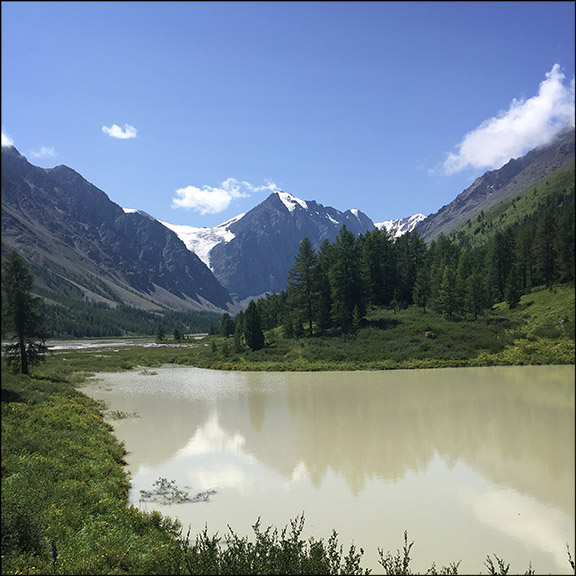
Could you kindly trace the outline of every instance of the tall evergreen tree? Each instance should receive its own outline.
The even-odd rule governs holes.
[[[261,327],[260,316],[255,301],[251,300],[246,310],[244,317],[244,335],[246,343],[250,348],[252,350],[258,350],[264,347],[265,342],[264,335]]]
[[[333,247],[327,239],[322,242],[317,258],[316,275],[316,282],[318,293],[318,297],[316,313],[316,322],[321,332],[328,330],[332,325],[332,319],[331,315],[332,303],[329,272],[332,262]]]
[[[491,240],[487,256],[488,260],[487,265],[491,288],[493,294],[496,300],[501,301],[505,300],[505,287],[508,276],[515,262],[515,247],[514,238],[510,228],[503,231],[496,231]]]
[[[430,278],[428,266],[423,266],[417,273],[412,296],[414,303],[426,313],[426,307],[430,298]]]
[[[392,301],[397,284],[397,273],[395,249],[392,234],[385,229],[378,229],[368,232],[363,238],[362,249],[362,258],[364,269],[366,289],[366,296],[369,302],[377,306],[388,306]]]
[[[445,267],[450,266],[455,270],[458,264],[460,250],[454,241],[442,232],[436,239],[431,242],[428,248],[427,257],[430,269],[430,301],[434,308],[438,308],[437,303],[440,297],[440,289],[443,278]]]
[[[242,351],[245,320],[245,315],[243,311],[240,311],[234,319],[235,330],[234,333],[234,350],[237,354]]]
[[[2,332],[7,336],[12,335],[12,342],[5,347],[5,354],[8,364],[23,374],[28,374],[30,367],[44,360],[47,349],[45,342],[44,318],[41,308],[41,299],[33,295],[34,277],[23,257],[14,250],[7,258],[2,267]]]
[[[562,212],[558,222],[558,227],[556,245],[558,260],[557,272],[559,281],[564,282],[572,282],[575,278],[575,221],[576,217],[574,189],[571,195],[561,203]]]
[[[166,335],[166,331],[163,325],[162,324],[158,324],[156,328],[155,337],[156,341],[159,342],[166,340],[167,336]]]
[[[223,313],[221,318],[220,329],[219,331],[221,336],[225,337],[229,337],[234,333],[235,327],[234,322],[228,312]]]
[[[360,256],[354,234],[344,225],[340,230],[334,245],[334,258],[330,271],[330,278],[332,301],[332,312],[335,324],[345,331],[349,331],[353,329],[354,310],[357,306],[357,314],[361,319],[365,314],[365,305]]]
[[[452,320],[461,312],[461,300],[458,287],[456,270],[451,265],[446,265],[444,268],[437,301],[436,303],[438,311],[440,312],[448,317],[448,319]]]
[[[552,213],[550,209],[546,209],[539,222],[537,228],[533,246],[535,257],[537,272],[541,281],[547,288],[551,287],[555,279],[556,255],[555,237],[556,225]]]
[[[395,248],[397,263],[397,272],[398,278],[395,292],[395,296],[398,302],[401,306],[405,307],[413,303],[412,297],[418,271],[424,266],[427,255],[427,248],[425,243],[416,232],[412,231],[404,234],[395,240]]]
[[[299,250],[294,263],[288,274],[288,282],[290,289],[290,304],[292,308],[299,312],[308,326],[308,332],[311,337],[313,334],[313,326],[314,314],[318,292],[316,282],[316,275],[317,257],[310,241],[307,237],[300,242]]]
[[[487,294],[484,280],[481,271],[475,270],[466,278],[465,283],[464,306],[467,312],[472,315],[473,319],[476,320],[478,316],[484,309],[488,307],[490,302],[487,296]]]
[[[516,241],[516,261],[518,265],[518,272],[520,276],[521,286],[524,292],[528,291],[536,284],[535,271],[535,263],[533,247],[533,241],[535,234],[535,225],[533,221],[523,223],[519,228],[515,235]]]
[[[511,309],[515,308],[520,302],[522,293],[521,278],[519,271],[515,264],[510,271],[506,281],[504,293],[505,297],[505,300]]]

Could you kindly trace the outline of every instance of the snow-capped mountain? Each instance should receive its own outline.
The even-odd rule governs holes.
[[[392,233],[395,238],[400,236],[415,229],[418,223],[422,221],[427,217],[423,214],[419,213],[409,217],[383,221],[374,225],[379,229],[385,229]]]
[[[245,214],[241,214],[213,228],[207,227],[195,227],[184,225],[176,225],[161,221],[162,224],[176,233],[190,251],[194,252],[206,265],[210,267],[210,251],[218,244],[231,241],[234,237],[234,233],[229,230],[229,226],[242,218]]]
[[[240,301],[270,292],[278,292],[286,288],[288,273],[293,264],[301,240],[307,237],[317,249],[325,239],[333,242],[343,224],[356,235],[375,229],[373,221],[359,210],[353,209],[342,212],[334,208],[321,205],[314,201],[305,201],[285,192],[274,192],[268,198],[251,210],[213,228],[200,228],[162,223],[177,234],[187,247],[208,265],[220,282]]]

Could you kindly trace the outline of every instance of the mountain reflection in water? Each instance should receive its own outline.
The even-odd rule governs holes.
[[[158,477],[173,479],[195,492],[216,489],[210,503],[157,508],[191,526],[193,535],[208,526],[210,532],[226,533],[228,524],[238,533],[252,534],[250,527],[260,515],[263,525],[282,527],[302,511],[312,535],[326,539],[335,528],[345,549],[352,541],[365,550],[364,564],[378,574],[377,547],[393,551],[401,547],[404,529],[415,542],[412,564],[426,570],[434,562],[439,566],[462,559],[460,571],[483,569],[486,556],[494,553],[510,562],[512,570],[526,571],[530,560],[535,570],[571,573],[566,552],[566,542],[574,554],[574,366],[533,367],[443,369],[420,371],[287,373],[235,373],[176,367],[154,369],[154,376],[137,373],[104,374],[82,391],[109,402],[111,408],[141,415],[114,423],[117,435],[126,444],[133,486],[132,501],[138,503],[139,489],[149,488]]]

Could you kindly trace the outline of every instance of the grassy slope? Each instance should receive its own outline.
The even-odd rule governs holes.
[[[193,351],[190,361],[200,367],[242,370],[331,370],[422,368],[461,366],[541,364],[574,364],[574,285],[563,285],[551,290],[538,290],[522,297],[520,305],[512,311],[503,303],[475,322],[451,322],[431,312],[423,313],[415,307],[396,313],[386,310],[376,310],[369,315],[367,323],[353,336],[337,338],[305,338],[288,340],[283,337],[279,329],[267,333],[268,346],[257,352],[246,350],[235,352],[233,338],[212,337],[211,345]]]
[[[486,242],[489,237],[497,230],[521,223],[526,217],[535,213],[551,194],[560,193],[567,195],[574,191],[575,173],[574,163],[570,162],[544,178],[535,185],[528,188],[520,195],[512,199],[503,201],[484,212],[484,218],[480,221],[476,218],[448,230],[446,234],[457,239],[466,245],[478,246]]]

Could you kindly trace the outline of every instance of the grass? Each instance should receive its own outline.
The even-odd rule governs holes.
[[[504,201],[485,210],[484,218],[480,221],[476,218],[445,231],[445,234],[449,235],[470,246],[478,246],[483,244],[495,231],[519,224],[527,217],[532,215],[555,194],[566,198],[574,191],[575,171],[573,162],[567,162],[565,165],[543,178],[537,183],[525,189],[524,193]]]
[[[167,364],[192,365],[197,367],[226,370],[267,371],[374,370],[506,365],[555,364],[574,364],[574,324],[575,313],[573,285],[560,285],[551,290],[540,289],[522,297],[519,307],[511,310],[503,302],[476,321],[451,322],[433,312],[424,313],[415,307],[395,312],[382,309],[372,310],[356,334],[332,337],[319,336],[290,339],[284,338],[281,327],[265,333],[267,346],[254,352],[244,346],[237,352],[232,337],[208,336],[203,339],[178,344],[170,342],[156,346],[152,339],[142,339],[140,343],[112,348],[58,351],[36,371],[45,377],[57,378],[64,373],[70,375],[81,372],[120,371],[136,368],[142,370]]]
[[[29,376],[12,374],[2,367],[2,574],[367,574],[361,565],[363,550],[351,546],[345,554],[335,532],[326,539],[302,539],[303,515],[281,530],[272,527],[261,529],[258,519],[254,525],[254,539],[240,538],[231,529],[226,538],[204,532],[189,539],[179,522],[156,512],[146,513],[128,504],[129,480],[125,472],[125,448],[115,437],[105,418],[106,408],[78,391],[85,377],[93,372],[138,369],[145,375],[147,368],[174,363],[216,368],[269,370],[380,369],[509,364],[574,364],[574,286],[560,286],[553,291],[540,290],[523,297],[520,307],[511,311],[503,304],[479,321],[450,323],[435,315],[411,309],[396,313],[374,309],[364,325],[353,337],[285,339],[278,330],[267,333],[268,345],[257,353],[244,349],[235,353],[232,341],[217,336],[181,345],[155,346],[145,340],[137,345],[112,348],[61,351],[53,354]],[[380,564],[385,574],[410,574],[411,545],[405,532],[403,549],[392,553],[380,550]],[[506,574],[510,567],[502,558],[487,556],[484,568],[491,574]],[[427,573],[458,574],[458,561],[438,569],[433,563]],[[164,494],[174,488],[166,478],[156,487]],[[574,563],[567,549],[567,561],[574,571]],[[132,417],[136,415],[121,413],[117,417]]]

